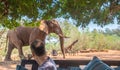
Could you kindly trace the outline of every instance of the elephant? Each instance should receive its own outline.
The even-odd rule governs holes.
[[[13,49],[16,48],[18,49],[19,55],[21,58],[25,58],[24,57],[22,49],[22,46],[26,46],[29,45],[29,38],[31,31],[35,28],[27,27],[20,26],[18,27],[17,28],[13,30],[9,30],[7,34],[8,45],[8,49],[4,60],[7,61],[11,61],[11,57],[10,57]],[[6,47],[7,47],[7,46],[6,45]],[[5,49],[6,49],[6,48],[5,47]]]
[[[12,60],[11,58],[11,54],[13,49],[16,48],[18,49],[19,56],[21,59],[26,57],[24,55],[23,52],[22,47],[25,46],[27,46],[31,44],[35,39],[39,39],[43,41],[44,43],[45,41],[45,39],[48,34],[53,33],[57,34],[59,37],[60,41],[60,45],[63,56],[63,58],[65,58],[64,43],[64,38],[66,38],[66,36],[64,36],[61,28],[60,27],[60,26],[57,21],[53,19],[54,20],[42,20],[40,21],[40,25],[37,27],[30,27],[20,26],[15,28],[17,29],[9,30],[7,34],[7,39],[9,40],[8,43],[8,47],[7,45],[8,49],[4,60],[6,61],[10,61]]]

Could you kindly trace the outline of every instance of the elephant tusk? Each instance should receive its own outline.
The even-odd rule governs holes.
[[[71,37],[64,36],[64,38],[69,38]]]
[[[65,36],[61,34],[59,34],[60,37],[67,38],[71,38],[66,36]]]

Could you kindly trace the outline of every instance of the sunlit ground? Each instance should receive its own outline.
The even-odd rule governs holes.
[[[82,59],[86,60],[90,60],[94,57],[92,56],[97,56],[98,57],[102,60],[120,60],[120,53],[119,55],[120,51],[116,50],[107,50],[109,51],[97,52],[92,52],[94,51],[87,53],[89,52],[86,52],[82,53],[84,52],[80,53],[82,52],[72,54],[68,54],[67,52],[66,57],[66,59],[77,59],[84,60]],[[1,61],[0,64],[0,70],[2,69],[3,70],[9,70],[7,69],[11,70],[15,70],[17,64],[20,64],[19,58],[17,54],[13,54],[12,57],[13,60],[14,58],[14,62],[5,62]],[[59,56],[55,56],[49,55],[49,56],[54,59],[58,59],[65,60],[62,58],[62,54],[57,55]],[[18,51],[14,51],[13,53],[17,52]],[[27,55],[27,52],[26,53]]]

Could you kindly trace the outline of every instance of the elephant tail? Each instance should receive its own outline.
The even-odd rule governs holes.
[[[5,51],[4,49],[5,53],[7,51],[8,41],[8,33],[6,36],[6,42]]]

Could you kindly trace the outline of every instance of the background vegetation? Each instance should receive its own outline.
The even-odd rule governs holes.
[[[73,51],[80,50],[95,49],[99,50],[106,49],[111,49],[120,50],[120,46],[119,48],[120,42],[120,30],[119,26],[117,29],[110,30],[109,28],[104,31],[95,29],[96,30],[90,31],[89,32],[89,28],[85,28],[88,24],[92,22],[95,24],[102,26],[102,27],[108,24],[114,24],[116,19],[116,23],[119,24],[120,22],[120,0],[0,0],[0,58],[2,59],[5,54],[4,50],[6,42],[6,33],[8,29],[12,29],[16,27],[21,25],[28,26],[38,26],[38,23],[35,22],[38,20],[45,19],[49,20],[59,18],[57,19],[62,18],[67,19],[64,21],[59,21],[65,35],[71,38],[65,38],[65,47],[69,46],[72,42],[78,39],[78,41],[73,47]],[[59,46],[59,42],[58,38],[55,34],[51,34],[47,37],[46,42],[46,46],[47,50],[51,51],[53,49],[60,50]],[[24,53],[28,54],[30,51],[28,47],[26,47],[25,50],[28,50]],[[79,31],[77,27],[82,27],[83,30]],[[71,24],[72,23],[66,20],[71,19],[73,23]],[[16,53],[18,51],[16,51],[12,53]]]
[[[105,29],[105,31],[94,29],[93,31],[89,31],[89,28],[85,28],[84,30],[79,31],[77,27],[72,24],[70,24],[70,22],[66,20],[63,22],[59,22],[62,24],[60,25],[63,31],[66,36],[71,37],[69,38],[65,38],[65,47],[67,47],[74,41],[78,39],[78,42],[73,46],[72,50],[75,51],[85,50],[89,49],[104,50],[120,50],[120,36],[119,32],[120,34],[120,30],[119,26],[117,29],[110,30],[109,28]],[[49,34],[51,35],[47,36],[46,43],[46,48],[48,52],[50,52],[54,49],[60,51],[59,39],[57,35],[55,34]],[[7,31],[6,31],[2,33],[2,31],[3,31],[5,30],[1,30],[1,34],[2,34],[0,38],[1,38],[0,41],[0,55],[1,59],[0,60],[2,60],[3,59],[5,55],[5,51],[4,51],[6,44],[6,35]],[[29,46],[25,47],[24,48],[25,52],[23,53],[27,56],[28,53],[29,55],[31,51],[30,50]],[[15,54],[11,56],[15,57],[14,56],[18,56],[18,52],[16,48],[12,54]],[[17,58],[13,58],[15,59]]]
[[[85,29],[80,31],[80,30],[68,21],[63,21],[65,22],[61,22],[61,26],[63,30],[65,35],[71,38],[65,38],[65,47],[68,47],[73,41],[78,40],[78,42],[73,46],[73,50],[85,50],[90,49],[103,50],[107,50],[107,49],[111,50],[109,49],[114,50],[120,50],[120,45],[119,47],[120,41],[120,33],[119,35],[120,31],[120,30],[119,26],[117,29],[113,29],[111,30],[108,28],[107,27],[104,31],[102,30],[94,29],[93,31],[89,31],[89,28],[85,28]],[[50,49],[50,44],[52,46],[55,46],[51,48],[54,49],[52,48],[56,49],[60,49],[59,46],[59,42],[58,38],[57,37],[55,38],[53,34],[53,38],[54,37],[52,40],[52,37],[49,37],[49,42],[47,43],[47,47],[49,47],[48,49]],[[55,40],[53,39],[57,39],[58,40]]]

